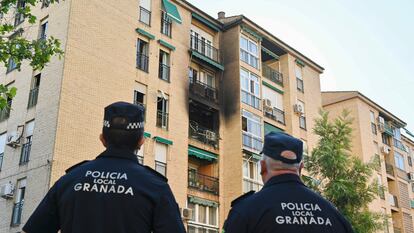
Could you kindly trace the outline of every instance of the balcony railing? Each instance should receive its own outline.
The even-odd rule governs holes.
[[[202,224],[198,225],[197,223],[193,223],[192,222],[188,223],[188,231],[189,233],[193,232],[204,233],[219,233],[219,231],[218,227],[213,227],[207,226],[204,224]]]
[[[282,124],[285,124],[285,115],[284,111],[281,110],[275,107],[271,108],[264,108],[264,114],[265,116],[274,120]]]
[[[263,72],[262,70],[262,75],[275,83],[280,85],[283,86],[283,75],[279,72],[264,64],[262,64]]]
[[[260,152],[262,149],[263,144],[263,140],[260,138],[253,136],[252,135],[248,133],[243,131],[242,136],[243,145],[248,148],[255,150],[256,152]]]
[[[218,148],[219,142],[219,135],[217,131],[204,127],[200,126],[199,123],[198,123],[194,121],[190,121],[189,128],[189,136],[194,139],[208,145],[214,146],[214,147]]]
[[[21,222],[22,211],[23,207],[24,201],[20,201],[20,202],[14,204],[13,209],[11,222],[11,226],[16,226],[20,224]]]
[[[389,175],[394,176],[394,169],[393,165],[387,163],[385,164],[386,168],[386,173]]]
[[[151,15],[151,11],[148,10],[142,7],[140,7],[140,17],[139,21],[145,24],[150,26]]]
[[[217,195],[219,194],[219,179],[215,177],[208,176],[197,172],[193,170],[189,170],[188,173],[188,186],[192,188],[198,189],[198,190],[211,193]]]
[[[197,80],[196,81],[192,81],[190,84],[190,91],[194,94],[198,95],[203,98],[207,99],[209,101],[213,102],[217,102],[217,92],[215,88],[208,85]]]
[[[171,21],[165,12],[162,12],[161,25],[161,33],[170,37],[172,36],[171,33],[172,23]]]
[[[136,59],[137,65],[136,63],[137,68],[143,71],[148,72],[149,61],[149,57],[146,55],[142,53],[138,52],[137,55],[137,61]]]
[[[195,51],[205,56],[218,63],[220,63],[220,59],[219,50],[206,42],[205,40],[202,40],[195,36],[191,35],[190,40],[190,42],[191,50]]]
[[[168,82],[170,81],[170,68],[169,66],[164,64],[160,64],[159,67],[159,78]]]
[[[28,108],[30,108],[36,105],[37,104],[39,89],[39,87],[36,87],[31,90],[30,89],[28,104]]]
[[[22,165],[28,163],[30,155],[31,148],[32,142],[30,142],[32,141],[28,142],[22,145],[21,152],[21,154],[19,164]]]
[[[385,123],[379,123],[379,126],[378,124],[380,132],[385,133],[391,136],[395,135],[394,134],[392,127],[387,123],[383,124]]]
[[[156,125],[159,127],[163,128],[168,129],[168,122],[169,114],[165,112],[158,110],[157,113]]]
[[[243,192],[245,193],[253,190],[254,191],[259,191],[263,186],[263,184],[261,182],[247,178],[243,178]]]

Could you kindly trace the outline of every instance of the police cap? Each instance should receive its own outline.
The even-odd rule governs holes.
[[[120,129],[130,131],[134,131],[143,130],[144,126],[144,107],[142,106],[129,103],[125,102],[116,102],[106,106],[104,112],[104,116],[103,129]]]
[[[290,164],[300,163],[302,159],[303,147],[303,143],[302,141],[287,134],[282,132],[269,132],[265,137],[263,149],[261,153],[274,159]]]

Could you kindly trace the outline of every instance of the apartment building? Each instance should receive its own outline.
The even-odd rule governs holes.
[[[373,211],[384,214],[384,230],[380,232],[410,233],[414,232],[413,227],[414,174],[413,161],[413,140],[408,130],[404,129],[406,123],[385,109],[362,94],[356,91],[340,91],[336,92],[322,92],[322,102],[324,110],[329,111],[329,117],[333,119],[339,116],[344,109],[348,109],[354,119],[352,126],[353,130],[352,137],[352,153],[358,156],[365,162],[378,162],[378,168],[374,175],[373,181],[377,181],[379,185],[379,197],[368,206]]]
[[[81,161],[94,158],[104,149],[97,138],[102,130],[103,108],[114,101],[126,101],[145,106],[145,144],[137,153],[140,163],[150,166],[167,177],[179,205],[183,214],[189,232],[218,232],[222,226],[233,199],[250,190],[258,190],[262,185],[259,173],[259,155],[265,133],[274,130],[285,131],[304,140],[306,148],[313,148],[317,139],[311,132],[313,121],[322,105],[319,75],[323,72],[323,68],[243,15],[227,17],[221,12],[216,20],[186,1],[164,0],[91,1],[67,0],[52,5],[40,4],[33,10],[40,20],[38,25],[32,26],[18,15],[11,15],[28,39],[43,38],[50,34],[61,40],[66,56],[61,60],[53,58],[51,63],[41,71],[34,71],[24,62],[19,73],[14,65],[0,70],[1,84],[18,87],[18,95],[9,103],[11,111],[4,110],[0,115],[0,184],[1,188],[0,211],[0,232],[18,232],[51,185],[71,166]]]

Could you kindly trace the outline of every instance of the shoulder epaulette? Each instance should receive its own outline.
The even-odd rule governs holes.
[[[256,191],[251,190],[253,191],[250,191],[242,195],[235,199],[231,202],[231,207],[235,206],[235,205],[248,197],[252,196],[255,192]]]
[[[72,166],[65,170],[66,173],[68,173],[75,168],[85,163],[91,161],[89,160],[85,160]]]
[[[146,169],[157,177],[162,179],[163,181],[168,182],[168,179],[163,175],[152,168],[148,166],[144,166]]]

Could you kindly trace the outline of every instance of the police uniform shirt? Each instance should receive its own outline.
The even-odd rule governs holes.
[[[128,233],[147,233],[151,232],[160,233],[185,232],[180,216],[178,206],[168,185],[166,178],[150,169],[138,164],[136,155],[132,152],[114,148],[109,148],[93,161],[84,163],[74,168],[56,182],[29,219],[23,230],[28,233],[42,233],[57,232],[60,228],[62,233],[91,233],[95,232]]]
[[[305,186],[297,175],[291,174],[285,174],[273,177],[264,185],[263,189],[254,194],[248,194],[232,203],[232,208],[224,226],[224,233],[286,233],[290,232],[295,233],[349,233],[353,232],[351,225],[348,222],[337,210],[332,204]]]

